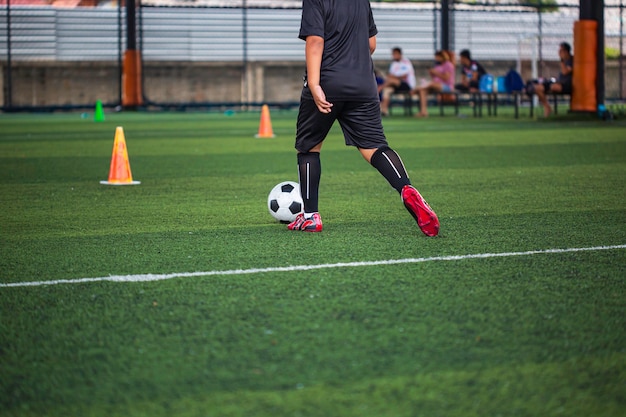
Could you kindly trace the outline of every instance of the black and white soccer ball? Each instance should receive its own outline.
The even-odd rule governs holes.
[[[273,217],[281,222],[286,223],[294,221],[297,215],[303,211],[303,204],[300,192],[300,188],[298,183],[290,181],[286,181],[278,184],[271,190],[268,196],[268,210]]]

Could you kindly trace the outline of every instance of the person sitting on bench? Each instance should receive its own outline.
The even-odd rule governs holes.
[[[559,94],[571,94],[572,90],[573,56],[571,53],[571,46],[566,42],[562,42],[559,49],[560,65],[561,69],[557,79],[553,78],[532,84],[531,92],[537,95],[539,102],[543,105],[544,111],[544,116],[547,117],[551,114],[552,110],[546,96],[548,93]]]
[[[478,92],[480,79],[480,78],[487,73],[483,66],[479,63],[471,58],[471,54],[469,50],[465,49],[460,52],[460,61],[462,65],[461,82],[455,86],[456,90],[465,93]]]
[[[427,93],[452,93],[455,81],[455,69],[453,64],[447,51],[440,50],[435,53],[435,66],[429,70],[430,81],[423,79],[421,85],[411,92],[419,94],[420,100],[420,111],[415,117],[428,117],[427,104]]]
[[[382,116],[387,116],[389,112],[389,106],[391,99],[391,95],[397,93],[409,93],[415,86],[416,82],[415,77],[414,68],[410,60],[403,57],[401,48],[397,47],[392,49],[392,60],[387,77],[385,79],[383,84],[378,86],[378,93],[382,92],[381,109]]]

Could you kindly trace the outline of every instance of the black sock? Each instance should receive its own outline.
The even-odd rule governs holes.
[[[299,180],[301,193],[304,205],[304,212],[309,213],[318,212],[318,194],[321,175],[321,165],[319,152],[308,152],[306,153],[298,153],[297,157],[298,163]]]
[[[398,154],[393,150],[387,146],[383,146],[376,151],[372,156],[370,162],[387,180],[393,188],[400,192],[405,185],[410,185],[411,183],[405,168]]]

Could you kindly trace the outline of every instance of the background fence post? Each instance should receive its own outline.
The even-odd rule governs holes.
[[[123,90],[123,34],[122,9],[122,0],[117,0],[117,14],[118,36],[118,96],[118,103],[121,107],[122,104]]]
[[[123,70],[123,90],[122,103],[125,108],[133,109],[143,104],[141,89],[141,74],[140,57],[137,50],[136,12],[136,5],[135,0],[126,0],[126,19],[127,41],[126,50],[124,55]]]
[[[247,0],[243,0],[242,5],[242,64],[241,99],[242,104],[244,109],[248,109],[247,105],[250,100],[249,99],[248,60],[248,31]]]
[[[450,6],[454,4],[454,0],[442,0],[441,3],[441,50],[450,50],[451,40],[450,36],[451,32],[450,15],[451,17]]]
[[[624,0],[619,1],[619,99],[624,101]]]
[[[597,23],[597,50],[596,63],[597,67],[596,86],[596,100],[598,105],[604,104],[605,98],[605,49],[604,16],[604,0],[580,0],[579,16],[581,20],[595,20]]]
[[[433,1],[433,54],[438,48],[438,28],[437,9],[437,3]]]
[[[538,17],[538,51],[539,71],[539,75],[544,78],[544,71],[543,48],[543,15],[542,0],[540,0],[537,7]]]
[[[5,94],[4,107],[9,110],[12,106],[12,53],[11,30],[11,1],[7,0],[6,8],[7,12],[7,56],[6,79]]]

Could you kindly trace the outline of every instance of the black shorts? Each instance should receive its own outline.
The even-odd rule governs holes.
[[[569,82],[563,82],[556,80],[556,82],[554,79],[546,80],[543,83],[545,93],[552,93],[551,89],[553,84],[560,84],[561,86],[561,91],[556,93],[557,94],[571,94],[572,92],[572,86],[571,81]]]
[[[342,128],[346,145],[353,146],[363,149],[375,149],[388,144],[383,130],[380,109],[380,104],[378,100],[366,101],[334,101],[332,109],[329,114],[320,113],[313,99],[302,97],[298,114],[295,147],[299,152],[304,153],[309,151],[325,139],[336,119]]]
[[[572,92],[572,86],[571,82],[562,82],[561,85],[562,89],[561,90],[561,94],[571,94]]]
[[[394,88],[394,93],[398,93],[407,92],[411,91],[412,89],[406,82],[402,81],[400,85]]]

